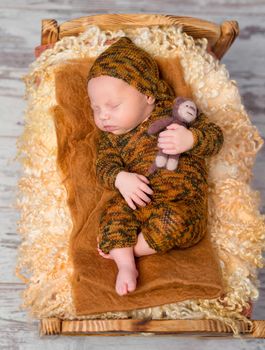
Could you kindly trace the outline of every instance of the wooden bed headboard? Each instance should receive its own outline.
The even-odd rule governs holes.
[[[76,36],[85,31],[88,25],[96,25],[103,29],[120,29],[132,26],[137,27],[141,26],[162,25],[183,25],[183,31],[195,38],[207,38],[209,43],[209,48],[219,60],[221,59],[228,50],[239,33],[238,21],[225,21],[220,25],[201,19],[190,17],[183,17],[170,15],[154,14],[101,14],[82,17],[65,22],[59,25],[54,19],[42,19],[41,46],[37,47],[36,51],[41,47],[51,47],[59,40],[66,36]]]

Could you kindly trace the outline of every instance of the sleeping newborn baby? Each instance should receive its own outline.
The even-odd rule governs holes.
[[[190,247],[196,244],[204,237],[207,227],[207,170],[205,158],[218,153],[223,143],[223,135],[221,130],[216,124],[208,122],[206,116],[201,113],[189,128],[178,124],[171,124],[157,136],[146,132],[151,124],[171,114],[175,97],[169,85],[159,77],[158,67],[154,59],[146,52],[137,46],[128,37],[122,37],[98,56],[89,73],[87,89],[95,124],[99,130],[99,139],[97,151],[96,172],[98,180],[105,188],[118,191],[101,213],[98,240],[98,252],[104,258],[114,259],[118,269],[116,281],[116,292],[122,296],[136,289],[138,273],[134,257],[165,253],[173,248],[177,249]],[[169,155],[180,154],[177,170],[169,170],[165,168],[158,168],[153,174],[148,174],[148,170],[152,164],[159,149]],[[187,105],[185,113],[193,114],[196,110]]]

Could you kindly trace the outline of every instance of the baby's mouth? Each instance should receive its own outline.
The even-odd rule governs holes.
[[[107,131],[113,131],[117,129],[117,127],[113,126],[104,126],[104,129]]]

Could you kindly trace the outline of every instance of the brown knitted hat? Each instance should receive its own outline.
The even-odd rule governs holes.
[[[106,75],[121,79],[128,83],[130,85],[134,86],[137,90],[146,95],[155,97],[157,101],[166,100],[172,100],[173,92],[167,83],[163,80],[159,78],[159,70],[156,62],[151,55],[133,43],[131,39],[127,37],[123,37],[114,43],[98,56],[91,68],[88,77],[88,81],[92,78],[97,77],[102,75]]]

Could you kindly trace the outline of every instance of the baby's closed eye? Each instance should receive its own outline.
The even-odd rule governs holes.
[[[119,104],[112,106],[112,108],[118,108],[121,104],[119,102]]]

